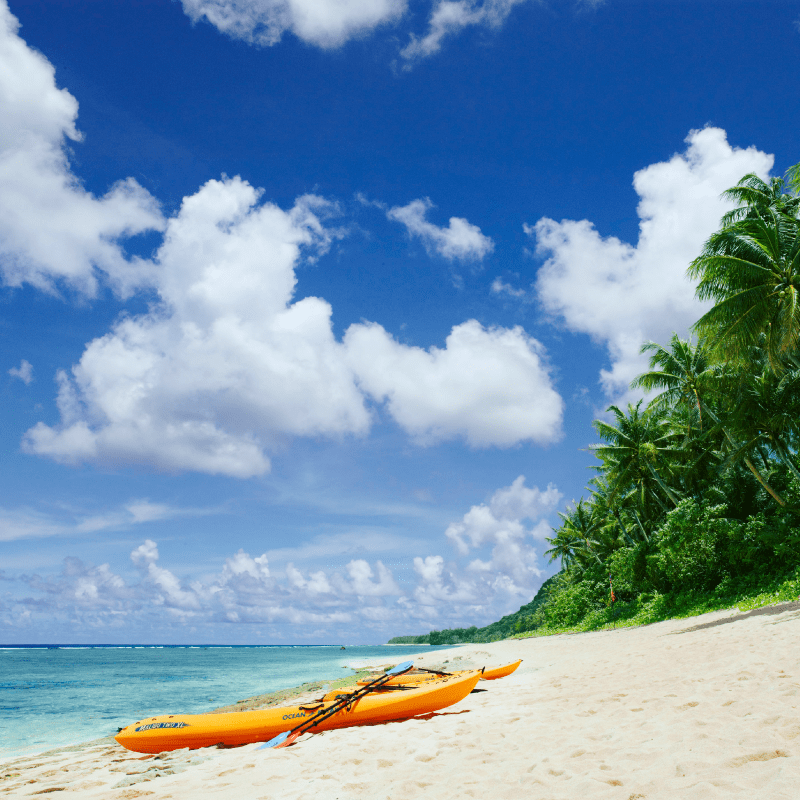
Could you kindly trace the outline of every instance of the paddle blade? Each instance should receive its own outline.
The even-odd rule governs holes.
[[[301,736],[304,731],[296,730],[288,735],[284,740],[272,746],[276,749],[283,747],[286,747],[292,744]]]
[[[270,740],[261,745],[257,749],[259,750],[276,747],[280,745],[286,741],[289,736],[290,732],[288,730],[277,735]]]
[[[409,661],[397,665],[385,673],[387,675],[393,675],[400,674],[409,670],[413,668],[413,662]]]

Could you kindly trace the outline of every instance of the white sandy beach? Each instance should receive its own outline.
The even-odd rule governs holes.
[[[464,646],[447,651],[421,653],[415,662],[423,666],[449,661],[447,667],[498,665],[523,657],[521,668],[505,679],[478,685],[487,689],[430,718],[334,731],[302,738],[296,745],[285,749],[257,751],[255,745],[226,750],[183,751],[147,757],[126,751],[111,740],[0,762],[0,794],[14,798],[44,794],[115,800],[212,797],[327,800],[438,798],[494,798],[656,800],[679,798],[797,799],[800,792],[800,611],[793,607],[780,613],[762,614],[734,620],[734,610],[632,629]],[[732,621],[692,631],[696,625],[725,620]]]

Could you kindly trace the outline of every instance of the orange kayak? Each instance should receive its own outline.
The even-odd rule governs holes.
[[[265,741],[282,732],[291,730],[327,706],[332,706],[332,701],[320,701],[306,706],[292,706],[240,712],[195,715],[181,714],[155,717],[138,721],[121,730],[115,738],[118,742],[129,750],[145,753],[157,753],[184,748],[194,749],[221,744],[232,746]],[[442,709],[464,699],[476,685],[480,677],[480,671],[471,672],[419,685],[412,690],[380,693],[368,693],[310,730],[312,732],[413,717]]]
[[[410,686],[442,679],[442,675],[432,672],[412,671],[389,679],[383,686],[387,687],[396,686]],[[494,680],[512,674],[523,661],[520,659],[515,662],[499,667],[488,669],[484,669],[481,678],[483,680]],[[356,683],[362,686],[368,684],[371,679],[361,679]],[[457,671],[449,674],[453,676],[465,674],[469,671]]]
[[[514,662],[500,667],[484,670],[482,676],[481,680],[493,680],[508,676],[516,670],[522,662],[522,658]]]
[[[443,678],[457,675],[466,674],[463,672],[456,672],[445,675],[440,675],[436,673],[420,672],[410,672],[389,679],[381,688],[401,685],[407,686],[439,680]],[[370,683],[375,677],[357,680],[357,686],[364,686]]]

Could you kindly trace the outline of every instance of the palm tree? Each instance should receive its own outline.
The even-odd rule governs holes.
[[[774,177],[768,184],[751,173],[722,195],[742,204],[722,218],[722,228],[708,239],[699,257],[690,264],[688,274],[699,281],[696,294],[700,300],[712,300],[716,303],[693,327],[708,342],[710,347],[726,360],[741,362],[761,334],[765,334],[768,355],[773,369],[784,369],[787,358],[800,366],[795,356],[800,339],[800,195],[784,193],[785,182]],[[800,188],[800,164],[788,170],[787,177],[792,188]]]
[[[668,348],[651,341],[645,342],[640,349],[642,353],[651,352],[650,363],[650,370],[637,377],[631,384],[631,388],[641,388],[647,391],[662,390],[651,402],[649,406],[664,410],[684,405],[695,411],[699,428],[703,429],[703,398],[713,387],[716,373],[710,362],[708,349],[702,343],[696,346],[673,333]]]
[[[635,379],[632,386],[649,390],[663,390],[650,404],[660,409],[684,407],[695,407],[701,427],[703,414],[722,431],[727,441],[730,454],[724,466],[739,460],[743,461],[762,486],[782,507],[785,503],[750,457],[750,452],[758,442],[758,437],[746,436],[742,441],[743,423],[748,417],[742,413],[745,406],[740,401],[728,402],[728,413],[724,415],[725,421],[711,408],[709,395],[731,399],[741,392],[741,382],[749,373],[748,369],[734,371],[710,364],[710,353],[703,340],[695,347],[673,333],[669,349],[649,341],[642,346],[642,352],[652,352],[650,363],[651,370]],[[718,459],[712,450],[691,438],[691,424],[689,420],[683,447],[692,442],[688,452],[695,451],[684,474],[687,483],[693,483],[691,473],[703,460]],[[748,365],[758,356],[759,349],[750,347]],[[705,442],[711,445],[711,438],[704,436]],[[759,337],[759,343],[763,345],[765,336]],[[673,412],[672,419],[674,424],[678,415]]]
[[[622,507],[619,496],[609,484],[605,474],[601,474],[594,477],[589,483],[589,490],[592,496],[592,506],[594,514],[598,521],[598,544],[604,547],[609,554],[623,546],[636,544],[641,539],[639,527],[629,519],[630,515],[628,509]]]
[[[680,445],[681,456],[672,469],[680,485],[683,496],[700,498],[707,487],[715,481],[723,459],[724,437],[720,425],[714,422],[710,411],[700,420],[704,427],[698,425],[699,410],[696,406],[686,403],[673,406],[669,411],[667,417],[668,423]]]
[[[653,410],[642,412],[640,400],[636,405],[628,404],[627,414],[614,405],[608,409],[616,418],[616,426],[597,419],[593,425],[606,443],[590,447],[604,463],[603,467],[611,489],[610,502],[621,495],[622,503],[631,499],[647,520],[652,514],[650,510],[654,501],[665,511],[665,507],[660,495],[655,489],[654,482],[675,506],[680,501],[674,491],[666,484],[660,472],[668,473],[670,460],[674,460],[680,451],[671,443],[674,437],[662,415]]]
[[[544,552],[551,562],[560,558],[562,568],[568,568],[577,561],[577,552],[580,550],[581,540],[573,535],[572,532],[566,529],[562,526],[556,532],[554,537],[546,537],[546,541],[552,546]]]
[[[592,507],[581,498],[575,506],[564,513],[558,512],[563,524],[556,533],[555,537],[546,539],[553,546],[544,553],[552,561],[559,557],[565,567],[577,562],[585,569],[586,561],[594,559],[598,563],[602,563],[593,546],[593,538],[596,528],[596,520],[592,512]]]
[[[789,370],[778,375],[770,369],[762,351],[754,348],[751,354],[751,368],[740,375],[730,398],[731,409],[729,426],[732,436],[742,443],[741,448],[753,449],[764,445],[773,454],[800,480],[800,473],[793,462],[791,442],[796,442],[800,431],[798,419],[798,395],[800,388],[800,369]]]
[[[800,163],[798,163],[788,169],[785,175],[786,183],[790,186],[794,196],[800,195]]]
[[[722,216],[721,225],[726,227],[755,214],[756,210],[772,208],[795,217],[800,206],[800,198],[796,192],[788,193],[784,191],[788,182],[792,189],[797,189],[797,177],[800,173],[800,163],[786,172],[786,180],[774,177],[767,183],[753,173],[747,174],[733,187],[722,193],[721,198],[739,203],[738,207]]]

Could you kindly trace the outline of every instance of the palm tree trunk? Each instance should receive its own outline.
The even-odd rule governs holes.
[[[781,507],[786,507],[786,503],[768,483],[746,454],[743,459],[747,466],[762,486],[773,498]],[[721,429],[731,445],[736,449],[739,449],[733,437],[724,425],[722,425],[718,417],[706,407],[706,411],[713,421],[720,425]]]
[[[694,394],[696,399],[696,403],[698,410],[699,420],[699,424],[701,433],[703,429],[702,408],[702,403],[699,394],[696,389],[693,389]]]
[[[747,456],[744,456],[743,460],[759,482],[763,487],[776,501],[781,507],[785,507],[786,503],[772,488],[763,477]]]

